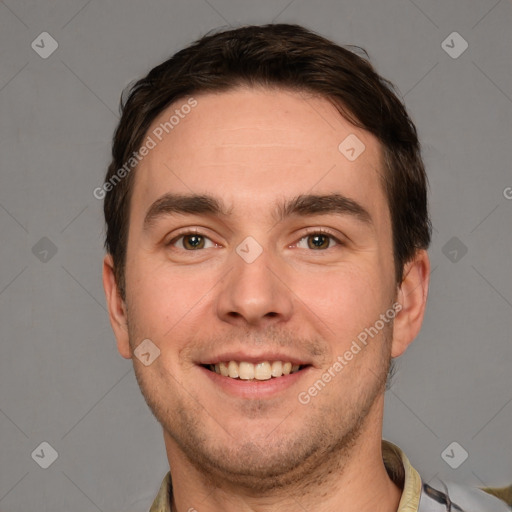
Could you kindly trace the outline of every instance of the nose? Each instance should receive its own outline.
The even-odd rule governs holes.
[[[286,271],[284,267],[284,262],[278,260],[277,256],[272,256],[268,251],[263,250],[256,259],[244,258],[243,252],[238,253],[234,250],[230,258],[232,269],[221,284],[217,302],[217,315],[224,321],[242,327],[249,325],[259,327],[266,327],[289,320],[293,311],[292,293],[286,284]]]

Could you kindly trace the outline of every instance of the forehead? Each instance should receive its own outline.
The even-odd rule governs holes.
[[[321,193],[338,192],[368,204],[369,210],[387,206],[381,183],[381,150],[379,141],[367,131],[355,127],[340,115],[336,108],[326,99],[291,91],[239,88],[228,92],[202,94],[176,101],[156,118],[146,135],[155,145],[140,163],[135,173],[132,209],[132,215],[141,216],[149,205],[166,192],[216,195],[225,198],[227,203],[235,209],[243,206],[244,213],[273,202],[276,197],[291,196],[306,193]]]

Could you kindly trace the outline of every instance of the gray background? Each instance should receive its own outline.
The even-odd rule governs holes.
[[[118,356],[107,315],[101,281],[103,229],[102,205],[91,192],[102,183],[122,88],[182,47],[215,27],[250,23],[299,22],[341,43],[362,45],[379,71],[397,85],[419,130],[430,180],[434,237],[430,253],[433,269],[428,310],[421,334],[400,361],[398,373],[387,396],[384,437],[400,445],[426,481],[438,477],[473,485],[502,485],[512,482],[512,392],[511,361],[512,273],[511,256],[512,176],[510,160],[512,108],[512,4],[507,0],[461,1],[407,0],[293,1],[171,0],[129,1],[111,0],[5,0],[0,3],[0,232],[0,511],[147,511],[168,468],[160,427],[147,408],[134,378],[131,363]],[[42,469],[31,454],[45,440],[59,453],[49,469]],[[470,456],[455,470],[440,455],[455,440]],[[31,47],[32,40],[49,50],[39,35],[46,30],[58,43],[58,49],[45,60]],[[447,37],[456,30],[470,46],[455,59],[443,47],[459,52],[463,41]],[[461,447],[449,453],[452,464],[462,459]]]

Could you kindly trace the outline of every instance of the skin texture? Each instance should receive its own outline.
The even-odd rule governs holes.
[[[172,475],[175,510],[230,511],[365,510],[396,511],[401,493],[388,477],[382,461],[381,444],[385,381],[390,359],[401,355],[420,330],[428,291],[429,260],[424,250],[406,265],[401,286],[395,284],[390,214],[381,183],[381,149],[377,138],[347,122],[327,100],[290,91],[240,88],[225,93],[196,95],[197,105],[144,159],[137,168],[131,205],[126,270],[126,303],[119,298],[110,255],[104,257],[103,278],[110,316],[121,356],[133,359],[135,373],[146,401],[161,424]],[[212,382],[197,363],[226,350],[240,350],[252,355],[273,349],[308,362],[312,366],[289,387],[264,398],[244,398],[229,394]],[[276,202],[304,194],[333,194],[341,194],[363,205],[372,218],[369,224],[350,214],[293,215],[279,221],[272,216]],[[157,218],[144,230],[144,216],[153,202],[168,192],[184,194],[209,194],[224,200],[230,215],[168,215]],[[306,405],[299,403],[297,395],[312,386],[364,329],[373,325],[397,301],[403,309]],[[147,337],[160,349],[160,356],[146,368],[132,352]],[[355,134],[366,146],[356,161],[349,161],[337,148],[349,134]],[[259,257],[249,264],[235,250],[250,235],[263,250]],[[200,249],[191,248],[191,237],[178,238],[194,228],[202,235]],[[171,105],[153,124],[148,134],[186,100]],[[319,238],[320,248],[311,243],[319,229],[328,230],[335,238]]]

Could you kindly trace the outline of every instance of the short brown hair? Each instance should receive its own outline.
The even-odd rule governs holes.
[[[140,147],[151,124],[170,104],[193,94],[226,91],[239,86],[262,86],[311,93],[329,99],[349,122],[375,135],[382,145],[385,169],[382,178],[389,206],[392,226],[396,281],[402,282],[404,264],[411,260],[418,249],[426,249],[430,245],[431,227],[427,204],[427,180],[416,130],[392,84],[376,73],[364,50],[355,46],[342,47],[298,25],[272,24],[261,26],[249,26],[208,34],[151,70],[147,75],[128,88],[121,100],[121,118],[113,138],[112,157],[104,182],[111,183],[116,174]],[[104,213],[107,226],[105,248],[113,257],[115,275],[121,296],[125,300],[125,265],[129,223],[130,200],[133,186],[134,170],[111,186],[105,196]],[[358,56],[355,51],[363,53],[366,57]]]

